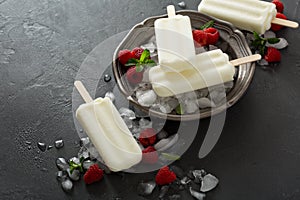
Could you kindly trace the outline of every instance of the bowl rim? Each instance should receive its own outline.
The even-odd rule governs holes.
[[[212,109],[206,109],[210,112],[201,112],[189,114],[179,115],[171,114],[167,114],[153,110],[148,107],[141,106],[138,102],[133,99],[122,83],[120,70],[118,70],[118,60],[117,62],[118,53],[121,49],[122,45],[127,41],[129,36],[133,33],[134,30],[140,27],[153,27],[151,26],[147,26],[147,23],[160,18],[167,18],[167,14],[161,15],[148,17],[141,22],[132,27],[125,37],[120,43],[116,49],[113,55],[113,59],[112,63],[113,73],[119,89],[124,96],[128,99],[130,103],[137,107],[144,112],[148,113],[149,115],[174,121],[186,121],[197,120],[210,117],[220,113],[231,107],[237,103],[242,97],[246,92],[253,78],[255,71],[255,62],[249,63],[248,75],[243,82],[244,83],[232,98],[225,102],[227,103]],[[189,15],[198,15],[207,19],[216,21],[220,24],[224,25],[224,27],[228,27],[227,31],[234,35],[239,37],[235,37],[238,43],[243,44],[245,54],[252,55],[252,53],[245,38],[244,34],[231,23],[199,12],[194,10],[181,10],[176,12],[176,14]],[[239,68],[243,67],[241,64]]]

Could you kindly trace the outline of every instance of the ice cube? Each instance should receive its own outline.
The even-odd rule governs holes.
[[[58,169],[64,171],[68,169],[69,167],[68,163],[66,162],[65,158],[61,157],[60,157],[56,159],[56,165]]]
[[[85,160],[87,161],[84,161],[82,165],[84,169],[87,169],[85,170],[89,169],[89,167],[93,165],[94,164],[96,164],[94,162],[90,160]]]
[[[157,98],[157,96],[153,90],[148,90],[143,92],[138,95],[137,96],[139,104],[146,107],[151,107],[149,106],[153,105]]]
[[[78,158],[80,158],[81,160],[81,158],[85,159],[89,158],[89,153],[86,147],[84,146],[82,147],[81,147],[78,153]]]
[[[57,175],[57,180],[60,181],[64,181],[67,177],[68,175],[66,171],[59,171],[55,174]]]
[[[186,101],[182,104],[181,104],[183,108],[184,113],[193,113],[197,111],[199,111],[199,107],[197,103],[197,100],[193,100],[195,99],[191,100],[184,100]]]
[[[72,171],[72,174],[71,172],[69,168],[68,167],[67,171],[69,178],[74,181],[78,181],[80,178],[80,171],[76,169]]]
[[[67,178],[67,179],[62,182],[61,185],[64,191],[69,192],[72,190],[73,186],[73,185],[72,181]]]
[[[150,195],[153,191],[155,189],[156,185],[155,181],[150,181],[148,182],[143,182],[138,184],[138,189],[137,187],[138,193],[139,195],[144,196]]]
[[[127,108],[123,107],[119,109],[119,112],[122,118],[126,117],[131,120],[135,119],[136,117],[134,111],[131,110]]]
[[[210,107],[215,107],[217,106],[213,103],[215,102],[213,102],[207,98],[201,98],[197,100],[198,106],[202,109]]]
[[[272,31],[266,31],[264,34],[264,38],[276,38],[276,34]],[[253,35],[253,34],[252,33],[252,35]]]
[[[148,128],[152,128],[152,121],[149,120],[145,118],[141,118],[139,121],[139,126],[141,130],[147,129]]]
[[[204,176],[202,180],[201,185],[200,191],[203,192],[207,192],[215,188],[217,185],[219,181],[216,177],[210,174],[208,174]]]

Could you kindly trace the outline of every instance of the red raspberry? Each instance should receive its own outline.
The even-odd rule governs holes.
[[[276,7],[277,12],[283,13],[284,7],[283,3],[279,0],[273,0],[272,3],[273,3],[277,6]]]
[[[150,146],[154,144],[156,140],[156,133],[154,129],[152,128],[148,128],[144,130],[140,133],[139,140],[139,142],[145,147],[146,147]]]
[[[159,185],[166,185],[171,183],[176,180],[176,174],[174,172],[170,171],[168,166],[164,166],[166,167],[161,168],[158,172],[155,178],[156,183]]]
[[[139,59],[140,59],[141,56],[144,50],[145,49],[139,48],[141,47],[137,47],[132,50],[132,54],[134,55],[134,58]]]
[[[136,71],[136,67],[131,67],[131,69],[130,67],[126,73],[127,80],[132,84],[137,84],[141,82],[143,78],[143,72],[138,72]]]
[[[205,28],[204,32],[207,33],[207,42],[209,45],[213,45],[216,44],[219,39],[219,31],[216,29],[211,27],[206,29]]]
[[[134,58],[134,56],[130,50],[127,49],[119,51],[118,56],[119,62],[124,65],[128,62],[129,59]]]
[[[283,26],[275,24],[271,24],[271,30],[276,31],[278,31],[282,29],[283,27]],[[287,19],[287,18],[284,14],[280,13],[277,13],[276,16],[276,18]]]
[[[208,40],[207,33],[206,33],[202,30],[193,30],[192,32],[194,41],[196,42],[196,46],[206,46],[208,45],[208,41],[206,40]]]
[[[156,150],[153,146],[150,146],[146,148],[147,149],[142,150],[142,160],[144,163],[153,164],[157,162],[158,160],[158,154]]]
[[[90,166],[88,170],[86,172],[84,176],[84,180],[86,184],[90,184],[101,180],[103,177],[103,170],[99,168],[97,164],[93,164],[95,165]]]
[[[264,57],[265,60],[269,62],[279,62],[281,59],[281,54],[277,49],[272,47],[268,47],[266,55]]]

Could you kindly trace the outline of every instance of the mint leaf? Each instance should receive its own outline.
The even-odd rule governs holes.
[[[135,66],[138,62],[139,64],[139,60],[134,58],[130,58],[132,59],[129,59],[125,65],[126,66]]]
[[[255,39],[258,40],[262,40],[262,39],[257,32],[254,31],[253,34]]]
[[[200,30],[202,30],[212,27],[214,25],[214,21],[212,20],[208,22],[200,27]]]
[[[175,109],[176,113],[181,115],[184,114],[184,111],[180,103]]]
[[[281,40],[277,38],[270,38],[266,40],[269,42],[267,43],[274,44],[275,44],[279,42]]]
[[[150,51],[147,49],[145,49],[141,55],[140,60],[139,59],[140,63],[144,63],[146,59],[148,59],[150,56]]]
[[[166,153],[161,153],[162,156],[168,160],[173,161],[180,159],[180,156],[178,155]]]

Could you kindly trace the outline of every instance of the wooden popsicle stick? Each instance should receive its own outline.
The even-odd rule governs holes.
[[[288,20],[278,18],[274,18],[271,23],[284,26],[287,27],[294,28],[298,28],[299,26],[300,25],[296,22]]]
[[[230,63],[234,66],[238,66],[242,64],[248,63],[260,60],[262,58],[260,54],[255,54],[253,55],[244,57],[233,60],[230,61]]]
[[[86,103],[89,103],[93,101],[93,100],[84,86],[81,81],[75,81],[74,84],[76,88],[80,94],[82,98],[83,98]]]
[[[174,5],[171,5],[167,6],[167,13],[169,18],[172,17],[176,16],[176,13]]]

